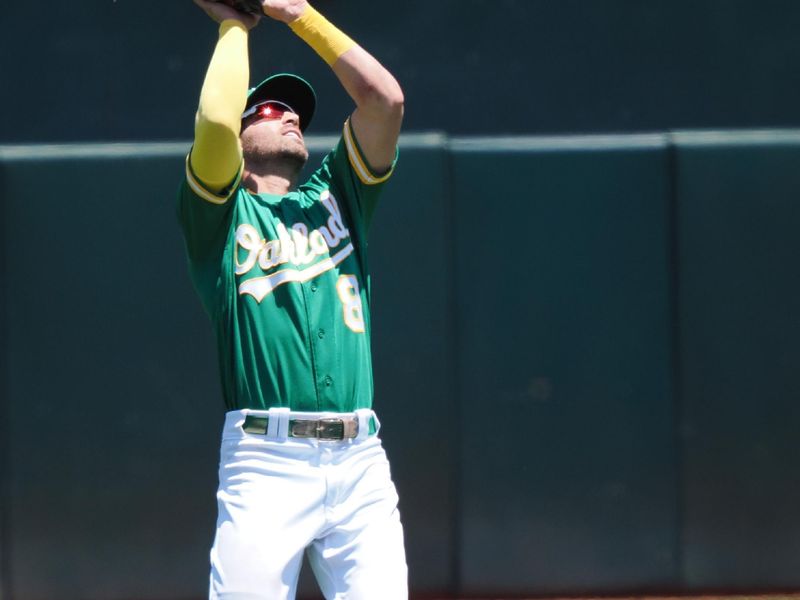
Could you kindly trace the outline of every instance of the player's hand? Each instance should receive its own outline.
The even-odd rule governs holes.
[[[307,0],[261,0],[264,14],[273,19],[287,23],[291,22],[300,17],[305,10],[308,4]]]
[[[252,29],[258,22],[261,16],[257,15],[243,13],[236,10],[227,4],[225,0],[220,1],[214,0],[194,0],[195,3],[209,15],[212,19],[218,23],[230,19],[237,20],[244,24],[247,29]]]

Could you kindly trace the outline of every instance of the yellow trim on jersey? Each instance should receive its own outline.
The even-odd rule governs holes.
[[[343,137],[347,151],[350,164],[357,175],[362,182],[367,185],[374,185],[384,182],[392,175],[394,168],[394,163],[384,175],[375,175],[371,170],[366,161],[362,156],[350,124],[350,117],[345,122],[343,129]]]
[[[240,182],[242,176],[244,164],[242,162],[235,178],[229,185],[218,194],[208,190],[200,180],[193,173],[190,160],[191,153],[186,157],[185,166],[187,183],[193,192],[198,196],[205,200],[214,204],[225,204],[236,190]]]

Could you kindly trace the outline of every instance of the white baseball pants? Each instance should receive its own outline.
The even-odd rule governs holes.
[[[248,434],[241,429],[246,415],[269,416],[271,412],[245,410],[227,412],[222,441],[219,477],[217,530],[211,554],[210,600],[294,600],[304,550],[326,600],[408,600],[407,573],[402,528],[397,507],[398,499],[385,453],[378,435],[366,436],[368,426],[360,427],[361,434],[353,440],[327,441],[286,437],[286,418],[281,429],[266,435]],[[359,410],[362,425],[367,425],[367,417]]]

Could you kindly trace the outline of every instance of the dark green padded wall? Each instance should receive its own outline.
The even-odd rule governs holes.
[[[426,594],[470,594],[664,591],[798,587],[800,459],[797,441],[800,283],[797,276],[800,137],[796,132],[508,139],[406,135],[397,172],[385,193],[371,233],[376,403],[400,495],[413,591]],[[0,511],[0,575],[8,600],[68,597],[102,600],[203,598],[214,523],[217,451],[222,411],[211,330],[188,281],[173,201],[188,144],[0,148],[3,238],[2,402],[5,456],[0,485],[6,492]],[[311,139],[314,159],[319,159],[335,138]],[[303,597],[316,598],[315,585],[305,576]]]
[[[9,426],[12,455],[10,558],[13,598],[130,598],[187,597],[187,591],[202,590],[207,579],[207,553],[213,531],[216,448],[221,414],[215,365],[208,350],[212,339],[199,305],[193,301],[177,233],[173,198],[187,145],[179,149],[101,148],[61,153],[38,150],[4,164],[7,231],[8,336],[4,343],[8,367]]]
[[[10,558],[10,542],[8,533],[10,520],[10,508],[9,489],[11,460],[9,454],[10,446],[9,441],[10,429],[8,419],[8,401],[6,368],[7,360],[7,345],[5,341],[8,337],[6,310],[8,287],[6,272],[6,221],[5,164],[0,160],[0,283],[0,342],[0,600],[7,600],[10,593],[10,579],[8,562]]]
[[[685,490],[684,570],[687,586],[750,589],[763,587],[794,588],[800,585],[800,388],[800,136],[797,132],[747,132],[715,134],[690,133],[676,136],[680,293],[681,360],[685,455]]]
[[[660,135],[639,137],[536,140],[473,140],[453,143],[456,232],[458,372],[462,435],[461,577],[463,591],[489,593],[603,591],[672,585],[676,577],[677,479],[671,380],[669,178],[666,141]]]

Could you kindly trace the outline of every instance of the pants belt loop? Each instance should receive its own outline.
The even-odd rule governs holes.
[[[267,437],[279,441],[284,441],[288,438],[289,420],[290,409],[287,407],[273,407],[268,410],[268,420]]]
[[[375,435],[377,435],[380,430],[381,426],[381,424],[378,418],[376,413],[372,410],[372,416],[374,420],[375,424]]]
[[[237,415],[237,420],[234,426],[240,429],[244,426],[245,421],[247,417],[250,413],[250,409],[241,409]]]
[[[359,424],[358,433],[355,440],[362,441],[366,439],[369,435],[370,423],[370,419],[374,417],[377,427],[377,418],[371,409],[359,409],[355,411]]]

